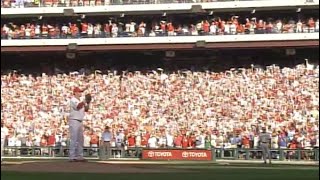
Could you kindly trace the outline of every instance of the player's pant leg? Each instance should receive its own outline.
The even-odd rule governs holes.
[[[100,156],[102,160],[105,160],[106,158],[106,143],[104,142],[99,146],[101,146],[100,149]]]
[[[267,148],[266,144],[261,144],[262,152],[262,154],[264,162],[266,162],[266,160]]]
[[[76,150],[77,155],[76,153],[77,158],[83,158],[83,149],[84,139],[83,128],[83,124],[81,123],[79,123],[78,126],[77,142],[77,152]]]
[[[1,138],[1,161],[2,163],[2,159],[4,154],[4,148],[5,140],[2,140]]]
[[[109,142],[107,143],[106,144],[107,157],[108,159],[111,158],[112,154],[111,153],[111,143]]]
[[[76,148],[77,144],[78,134],[77,129],[78,131],[78,126],[77,124],[78,122],[74,120],[69,120],[69,127],[70,139],[69,156],[70,159],[76,159]]]
[[[268,155],[269,163],[271,163],[271,152],[269,146],[267,144],[266,149]]]

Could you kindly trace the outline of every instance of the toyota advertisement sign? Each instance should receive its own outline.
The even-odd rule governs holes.
[[[142,152],[142,159],[147,160],[186,160],[191,161],[193,160],[208,161],[212,160],[212,154],[211,150],[204,150],[196,149],[197,150],[180,149],[182,150],[178,149],[171,150],[165,149],[144,149]]]

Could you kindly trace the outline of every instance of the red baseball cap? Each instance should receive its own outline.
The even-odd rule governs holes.
[[[78,87],[75,87],[73,90],[74,93],[84,92]]]

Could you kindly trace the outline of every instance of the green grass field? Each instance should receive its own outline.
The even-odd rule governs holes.
[[[41,173],[43,172],[35,173],[7,172],[1,171],[1,178],[8,180],[104,180],[108,179],[117,180],[126,180],[130,179],[135,180],[135,179],[142,180],[177,180],[175,179],[184,180],[315,180],[319,178],[319,167],[314,167],[282,166],[276,165],[270,166],[256,165],[259,167],[249,166],[243,166],[239,168],[239,166],[219,166],[197,165],[169,165],[169,169],[177,169],[186,171],[186,173],[153,173],[127,174],[123,173],[119,174],[104,174],[82,173]]]

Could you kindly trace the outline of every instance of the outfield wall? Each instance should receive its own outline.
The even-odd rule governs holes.
[[[112,159],[128,159],[153,160],[170,160],[205,161],[228,160],[261,160],[262,151],[258,149],[240,149],[234,148],[226,149],[222,148],[202,149],[184,149],[172,148],[152,149],[137,147],[131,147],[126,149],[112,148]],[[5,147],[4,152],[4,158],[13,159],[28,158],[59,159],[68,157],[68,148],[64,147]],[[271,149],[272,159],[275,161],[288,161],[286,160],[300,161],[304,160],[309,161],[319,161],[319,148],[313,149]],[[101,159],[101,150],[98,148],[85,147],[84,150],[84,157],[91,159]]]

